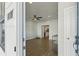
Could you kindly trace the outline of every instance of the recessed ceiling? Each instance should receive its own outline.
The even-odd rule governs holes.
[[[45,20],[43,21],[48,20],[57,19],[58,17],[58,3],[56,2],[33,2],[31,5],[28,1],[26,4],[26,8],[27,12],[26,10],[27,20],[31,20],[34,14],[35,15],[43,17],[43,18],[39,20]]]

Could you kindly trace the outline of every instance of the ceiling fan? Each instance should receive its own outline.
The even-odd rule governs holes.
[[[33,19],[31,20],[39,20],[43,17],[36,16],[38,15],[33,15]]]

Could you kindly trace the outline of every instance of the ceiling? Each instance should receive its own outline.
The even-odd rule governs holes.
[[[58,3],[56,2],[34,2],[31,4],[28,2],[26,2],[26,16],[27,20],[31,20],[34,14],[35,15],[40,16],[44,18],[40,19],[40,21],[44,21],[48,20],[57,19],[58,17]]]

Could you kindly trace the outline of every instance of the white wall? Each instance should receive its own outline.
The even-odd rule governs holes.
[[[63,7],[64,9],[63,4],[64,3],[58,3],[58,55],[59,55],[63,56],[64,54],[64,19],[63,21],[64,17],[64,12]]]
[[[26,34],[27,38],[26,36],[27,40],[30,39],[37,37],[42,37],[42,33],[41,26],[44,25],[49,25],[49,39],[51,40],[53,35],[59,34],[58,33],[58,20],[56,19],[52,19],[54,20],[44,21],[35,22],[33,21],[27,21],[26,24]]]
[[[49,39],[51,40],[53,35],[59,34],[58,33],[58,20],[57,19],[53,19],[51,20],[42,22],[42,21],[37,24],[37,29],[38,37],[42,37],[42,31],[41,26],[44,25],[49,25]]]
[[[29,40],[27,39],[32,39],[36,37],[37,37],[37,23],[32,21],[26,21],[26,39]]]

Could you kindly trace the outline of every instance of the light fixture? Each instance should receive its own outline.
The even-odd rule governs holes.
[[[33,15],[33,19],[31,20],[37,21],[35,20],[40,20],[42,17],[37,16],[39,17],[36,16],[38,15]]]
[[[32,0],[30,0],[29,3],[32,4]]]
[[[36,21],[37,19],[36,15],[33,15],[33,19],[32,20]]]
[[[32,19],[35,21],[38,19],[34,18]]]

